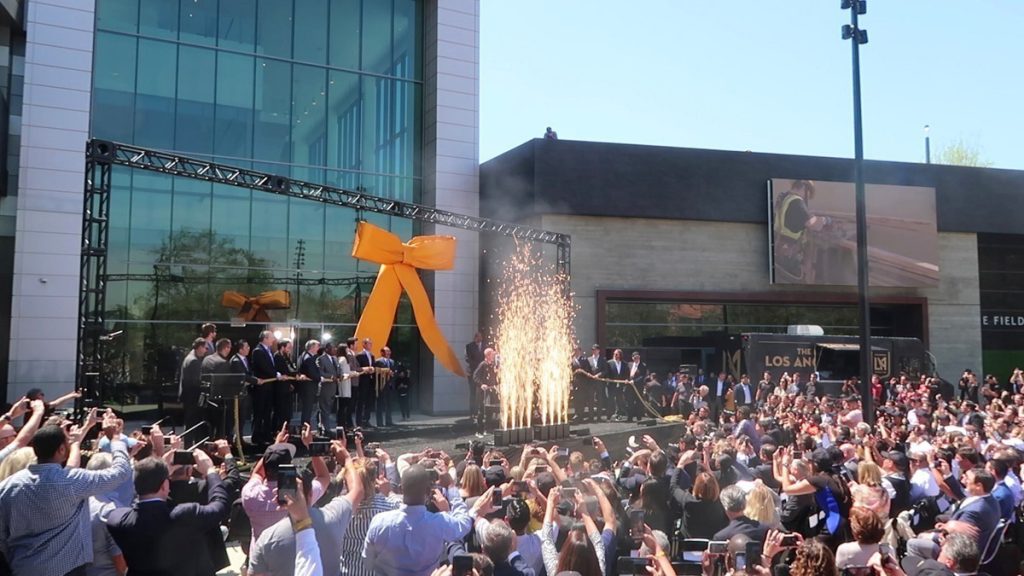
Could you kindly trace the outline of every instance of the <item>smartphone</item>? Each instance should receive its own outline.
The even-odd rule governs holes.
[[[180,466],[183,465],[195,465],[195,458],[192,452],[184,450],[176,450],[172,457],[172,464]]]
[[[708,544],[708,553],[712,555],[724,555],[727,553],[728,541],[710,541]]]
[[[441,452],[439,451],[433,451],[428,454],[428,457],[433,459],[437,459],[441,458]]]
[[[756,565],[760,565],[762,561],[761,557],[763,548],[763,544],[758,541],[748,541],[745,550],[745,559],[748,565],[754,566]]]
[[[569,455],[569,448],[567,447],[560,447],[557,452],[557,456],[560,457],[568,457]]]
[[[373,442],[367,443],[364,447],[364,452],[376,452],[381,446],[380,442]]]
[[[279,465],[277,475],[277,486],[278,492],[277,501],[280,506],[288,504],[284,497],[288,496],[294,499],[297,491],[297,486],[298,474],[294,465]]]
[[[635,541],[639,541],[643,538],[645,527],[645,511],[641,509],[635,509],[629,511],[630,527],[630,537]]]
[[[737,572],[746,572],[747,560],[746,552],[737,552],[734,557],[734,570]]]
[[[469,555],[455,555],[452,560],[452,576],[472,576],[472,572],[474,567],[473,561],[473,557]]]
[[[546,473],[544,472],[549,472],[549,467],[546,465],[539,465],[541,466],[537,466],[533,469],[535,470],[535,474]]]
[[[841,574],[843,576],[874,576],[875,572],[873,566],[860,565],[862,566],[848,566],[842,569]]]
[[[702,562],[703,553],[708,550],[709,541],[701,539],[688,539],[681,542],[681,554],[683,562],[693,562],[698,563]]]
[[[794,450],[792,453],[792,459],[795,460],[801,460],[803,456],[803,451],[798,450]]]
[[[172,438],[169,436],[164,436],[163,439],[163,446],[166,447],[170,446],[172,443]]]
[[[312,442],[308,449],[308,455],[311,457],[321,457],[330,455],[331,451],[331,446],[330,442]]]
[[[335,430],[335,439],[341,440],[341,439],[346,437],[344,427],[336,427]]]
[[[780,540],[780,546],[789,548],[790,547],[796,547],[798,544],[798,538],[796,534],[784,534]]]
[[[522,494],[523,493],[529,493],[530,489],[528,483],[524,481],[515,481],[512,488],[514,493]]]
[[[492,493],[491,501],[491,505],[495,507],[500,507],[503,499],[502,494],[500,490],[495,489]]]
[[[646,569],[649,564],[648,558],[642,557],[622,556],[617,559],[617,572],[620,576],[629,575],[647,575]]]
[[[574,487],[560,487],[560,495],[563,500],[567,500],[571,502],[575,502],[578,491],[578,489]]]

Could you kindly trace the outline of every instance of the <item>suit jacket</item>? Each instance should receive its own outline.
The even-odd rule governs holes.
[[[602,377],[607,374],[608,364],[603,356],[598,356],[596,363],[596,368],[592,366],[590,360],[591,356],[588,356],[582,359],[582,367],[596,377]]]
[[[183,403],[194,404],[197,402],[200,393],[202,362],[202,358],[197,358],[194,351],[190,351],[183,361],[181,368],[179,396]]]
[[[253,372],[251,359],[247,357],[243,357],[236,353],[230,360],[229,365],[229,373],[241,374],[245,374],[244,381],[249,384],[256,384],[256,378]]]
[[[760,523],[745,516],[742,516],[734,520],[730,521],[728,525],[714,534],[713,540],[720,541],[726,541],[739,534],[747,535],[753,541],[764,542],[768,530],[767,526]]]
[[[483,351],[488,346],[482,342],[478,344],[475,342],[469,342],[465,348],[465,359],[469,368],[468,373],[471,375],[476,368],[484,359],[484,355]]]
[[[964,521],[977,527],[979,532],[978,542],[979,550],[983,551],[985,546],[990,540],[1000,519],[1000,506],[993,494],[991,494],[968,501],[952,514],[951,519]]]
[[[634,385],[642,388],[646,380],[648,373],[648,369],[647,364],[641,361],[634,372],[632,362],[627,363],[627,372]]]
[[[393,358],[384,358],[382,357],[375,360],[374,365],[375,367],[384,368],[390,368],[392,371],[387,379],[386,386],[387,389],[393,389],[393,385],[396,374],[397,367]]]
[[[1009,521],[1012,519],[1014,511],[1014,498],[1012,493],[1004,481],[1000,481],[995,487],[992,492],[992,496],[996,499],[1000,509],[1000,515],[1002,519]]]
[[[301,356],[300,361],[299,372],[309,378],[311,383],[315,385],[315,384],[319,383],[322,377],[321,371],[317,361],[319,357],[312,355],[305,351]]]
[[[280,352],[279,352],[274,355],[274,363],[276,372],[281,374],[283,376],[296,376],[300,373],[290,358]]]
[[[257,378],[266,380],[276,378],[277,372],[273,352],[261,345],[253,347],[249,357],[252,373]]]
[[[752,405],[754,401],[755,392],[753,386],[748,384],[746,388],[746,394],[744,394],[744,389],[742,384],[737,384],[733,387],[734,395],[734,400],[737,406]]]
[[[205,576],[217,572],[207,551],[206,534],[226,518],[230,510],[230,503],[227,492],[217,473],[212,472],[206,476],[209,489],[209,504],[188,503],[173,506],[167,502],[157,500],[136,503],[132,508],[121,508],[112,510],[107,520],[108,530],[123,552],[129,571],[134,576]]]
[[[730,386],[727,380],[722,381],[722,391],[721,395],[718,395],[718,382],[717,378],[709,378],[707,384],[709,390],[708,399],[716,401],[724,401],[725,396],[730,387]]]
[[[624,361],[619,361],[619,368],[617,371],[614,359],[606,361],[606,374],[609,379],[620,380],[628,379],[629,373],[629,363]]]
[[[494,564],[493,572],[494,576],[536,576],[534,571],[521,554],[515,554],[512,558],[510,563],[507,559]]]
[[[175,490],[187,482],[182,481],[172,482],[169,504],[177,505],[192,502],[204,505],[209,503],[210,493],[210,484],[203,479],[195,481],[187,490]],[[207,547],[204,552],[208,553],[215,570],[221,570],[230,565],[230,560],[220,526],[214,526],[205,532],[204,537]],[[222,484],[227,493],[229,501],[234,501],[238,498],[242,482],[241,476],[234,459],[225,459],[227,473]]]
[[[356,360],[361,368],[373,366],[376,359],[370,352],[369,356],[366,351],[361,351],[355,354]],[[371,386],[375,386],[375,383],[373,374],[364,374],[360,376],[359,381],[360,385],[369,387]]]
[[[230,365],[229,360],[216,353],[213,353],[202,358],[201,373],[204,376],[214,374],[226,374],[230,372]]]

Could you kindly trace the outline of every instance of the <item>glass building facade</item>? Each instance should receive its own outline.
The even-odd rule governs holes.
[[[152,148],[402,200],[419,201],[422,182],[422,1],[411,0],[97,0],[90,136]],[[111,202],[107,297],[108,329],[125,331],[107,345],[108,398],[127,404],[151,404],[160,389],[174,388],[174,376],[182,354],[202,322],[218,322],[220,337],[254,339],[266,325],[229,325],[236,311],[220,306],[221,296],[228,289],[251,295],[280,288],[291,292],[291,308],[271,311],[272,325],[300,342],[328,331],[336,342],[352,334],[378,266],[350,258],[356,220],[366,219],[406,238],[413,234],[413,222],[258,191],[115,167]],[[408,305],[403,300],[390,344],[398,361],[417,368],[418,338]]]

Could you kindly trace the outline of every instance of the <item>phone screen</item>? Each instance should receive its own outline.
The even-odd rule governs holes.
[[[297,487],[297,471],[294,465],[282,465],[278,467],[277,482],[278,496],[277,501],[279,505],[284,505],[288,503],[284,498],[286,495],[292,498],[296,497]]]
[[[500,490],[495,489],[492,493],[491,504],[496,507],[501,506],[502,500],[502,494]]]
[[[452,560],[452,576],[471,576],[473,569],[473,560],[472,556],[466,555],[455,555]]]
[[[195,465],[195,458],[193,453],[185,450],[176,450],[173,455],[172,464],[175,465]]]
[[[631,510],[629,514],[630,522],[630,535],[633,540],[637,541],[641,540],[644,534],[645,514],[645,510]]]
[[[309,447],[308,451],[310,457],[321,457],[329,455],[331,446],[329,442],[312,442]]]

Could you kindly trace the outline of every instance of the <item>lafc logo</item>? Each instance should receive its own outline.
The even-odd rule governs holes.
[[[890,372],[890,359],[889,354],[886,350],[885,352],[874,352],[873,357],[873,373],[880,376],[887,376]]]

